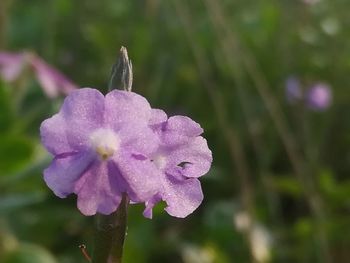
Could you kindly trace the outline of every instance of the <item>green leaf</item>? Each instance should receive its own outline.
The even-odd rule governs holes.
[[[17,135],[4,135],[0,137],[0,176],[5,176],[11,172],[15,171],[19,169],[31,159],[34,150],[34,146],[32,141],[27,138],[23,136]]]

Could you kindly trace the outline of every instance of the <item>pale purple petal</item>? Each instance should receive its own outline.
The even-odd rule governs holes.
[[[167,206],[165,210],[172,216],[183,218],[187,216],[197,209],[203,200],[203,195],[200,183],[197,178],[185,178],[179,174],[177,176],[173,176],[168,174],[163,174],[161,181],[161,188],[160,192],[156,194],[145,203],[146,206],[143,215],[148,218],[152,219],[152,210],[155,205],[162,200],[166,202]]]
[[[119,136],[122,142],[121,147],[126,150],[134,154],[140,154],[147,155],[153,153],[158,147],[160,143],[159,137],[147,126],[143,123],[125,123],[118,132],[118,136]]]
[[[88,146],[88,139],[91,132],[99,128],[103,125],[104,117],[104,97],[98,90],[87,88],[74,91],[65,99],[62,107],[59,113],[48,119],[43,122],[40,129],[42,141],[47,150],[53,154],[59,154],[70,151],[84,149]]]
[[[149,122],[149,125],[153,127],[153,126],[157,126],[154,128],[158,128],[158,125],[160,125],[166,122],[167,121],[167,117],[166,113],[162,110],[158,109],[152,109],[151,116],[151,118]]]
[[[71,152],[73,153],[68,153],[58,156],[56,156],[48,168],[44,170],[44,179],[49,188],[59,197],[63,198],[70,194],[74,192],[74,186],[76,182],[81,176],[91,163],[95,155],[87,152],[83,153]]]
[[[115,211],[119,205],[121,201],[122,195],[118,187],[118,178],[120,175],[117,170],[113,170],[108,168],[108,162],[103,162],[95,161],[93,165],[82,175],[80,179],[77,183],[75,187],[75,192],[78,196],[78,207],[81,212],[85,215],[89,216],[98,213],[104,214],[108,215]]]
[[[6,81],[11,82],[16,80],[22,72],[25,64],[25,53],[16,53],[0,52],[0,76]]]
[[[62,108],[60,112],[64,117],[70,124],[77,124],[85,126],[86,130],[84,131],[87,133],[92,130],[102,126],[104,122],[104,113],[105,109],[104,102],[105,104],[105,99],[102,93],[95,89],[89,88],[84,88],[75,91],[70,94],[64,101]]]
[[[207,142],[203,137],[199,136],[191,140],[192,141],[185,145],[178,147],[174,150],[168,152],[168,161],[166,169],[166,173],[175,174],[180,173],[187,177],[199,177],[207,173],[211,167],[212,159],[212,153],[208,147]]]
[[[193,212],[201,203],[203,199],[203,195],[201,187],[199,180],[195,178],[185,179],[178,179],[172,176],[167,175],[165,179],[163,184],[164,190],[163,189],[162,199],[167,203],[167,207],[164,209],[171,215],[177,217],[183,218],[187,216]]]
[[[75,151],[79,144],[75,145],[73,144],[71,145],[67,138],[66,133],[67,125],[65,120],[61,114],[57,114],[52,117],[43,121],[40,127],[41,141],[42,143],[49,152],[54,155]]]
[[[79,87],[67,78],[60,72],[56,69],[49,65],[41,59],[33,55],[31,58],[31,63],[35,71],[38,80],[41,86],[48,97],[55,97],[62,93],[63,94],[68,94]]]
[[[126,91],[117,90],[113,90],[106,95],[106,123],[112,128],[116,131],[118,131],[126,124],[138,123],[139,124],[148,124],[148,122],[151,117],[151,108],[147,100],[143,97],[135,93]]]
[[[143,202],[149,200],[159,189],[160,172],[153,164],[150,160],[142,156],[126,152],[122,152],[119,156],[113,158],[116,169],[118,169],[122,175],[126,185],[126,189],[123,189],[123,191],[127,192],[131,200],[135,202]]]
[[[161,201],[161,197],[158,193],[151,198],[151,199],[146,202],[145,203],[145,209],[143,213],[144,217],[151,219],[152,219],[153,215],[153,208],[157,203]]]
[[[198,123],[194,122],[193,120],[188,117],[184,116],[174,116],[169,118],[167,122],[163,125],[162,130],[161,137],[164,144],[169,146],[173,145],[177,145],[189,142],[192,138],[197,136],[203,133],[203,130]]]

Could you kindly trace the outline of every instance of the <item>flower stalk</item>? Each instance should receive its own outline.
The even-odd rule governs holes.
[[[95,233],[93,254],[92,263],[122,263],[122,258],[123,250],[127,227],[127,210],[129,202],[129,199],[124,192],[120,205],[116,211],[109,215],[96,214],[96,218]],[[128,57],[127,50],[125,47],[121,47],[119,57],[117,61],[113,66],[108,86],[108,90],[119,89],[129,91],[131,91],[133,78],[132,65]]]
[[[129,200],[124,193],[121,203],[116,211],[109,215],[105,215],[99,214],[96,217],[95,235],[93,255],[92,263],[122,263],[122,258],[124,242],[126,234],[127,226],[127,209]]]

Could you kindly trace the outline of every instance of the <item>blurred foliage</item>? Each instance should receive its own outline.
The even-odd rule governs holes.
[[[202,124],[214,157],[213,169],[202,180],[205,199],[201,207],[185,220],[169,217],[161,206],[156,208],[153,221],[142,217],[142,206],[137,205],[130,207],[128,232],[125,250],[125,262],[214,263],[238,262],[349,262],[350,232],[350,107],[350,94],[347,87],[350,82],[349,2],[344,0],[320,0],[308,5],[306,0],[274,0],[259,1],[247,0],[173,0],[169,1],[61,0],[0,0],[0,49],[14,51],[33,50],[81,86],[96,87],[106,93],[109,73],[121,45],[127,46],[134,68],[133,90],[147,97],[153,106],[165,109],[170,114],[187,114]],[[62,200],[55,197],[42,181],[42,170],[48,165],[50,158],[40,146],[38,129],[41,121],[54,113],[64,98],[47,99],[37,83],[27,74],[12,84],[0,83],[0,263],[53,262],[85,262],[77,246],[84,243],[91,253],[93,219],[81,215],[76,208],[75,196]],[[333,106],[327,111],[319,113],[310,111],[302,105],[289,105],[284,96],[284,82],[292,74],[305,82],[324,81],[331,85],[333,92]],[[297,163],[301,168],[301,172],[296,169],[289,151],[297,153]],[[285,147],[289,135],[293,139],[291,145]]]

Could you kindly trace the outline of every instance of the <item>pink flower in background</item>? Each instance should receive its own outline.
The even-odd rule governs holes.
[[[19,77],[23,70],[25,66],[25,59],[26,53],[14,53],[0,52],[0,77],[4,79],[4,80],[8,82],[12,82],[16,80]]]
[[[8,82],[12,82],[19,78],[25,68],[25,67],[29,66],[33,71],[36,78],[46,95],[51,98],[57,97],[60,94],[68,94],[79,87],[76,85],[56,69],[48,64],[43,60],[33,53],[29,52],[18,53],[0,52],[0,77]]]
[[[286,80],[285,87],[285,95],[288,103],[291,104],[301,103],[311,110],[316,111],[323,111],[329,108],[332,103],[332,97],[333,99],[332,91],[331,87],[327,84],[321,82],[317,82],[308,87],[304,87],[299,79],[295,77],[290,77]]]
[[[332,92],[330,86],[324,83],[318,83],[309,88],[306,95],[306,100],[308,107],[316,111],[323,111],[329,108],[332,102]]]
[[[30,62],[34,70],[37,79],[47,96],[51,98],[56,97],[61,93],[68,94],[72,91],[79,88],[68,79],[60,72],[56,69],[49,65],[44,61],[37,56],[33,55]]]

